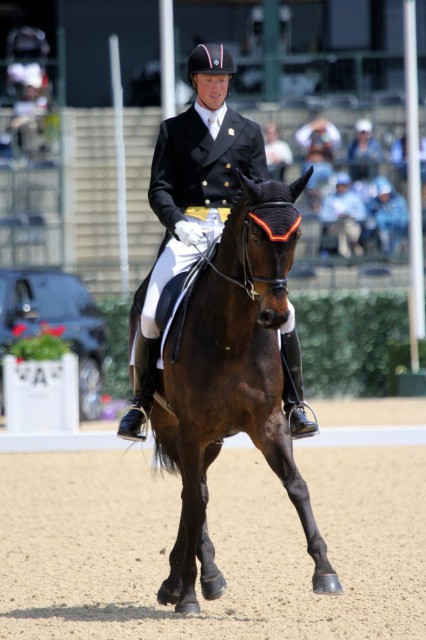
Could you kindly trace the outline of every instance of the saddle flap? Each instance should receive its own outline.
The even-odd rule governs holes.
[[[173,312],[175,305],[183,287],[189,271],[185,271],[176,275],[167,283],[162,292],[160,298],[156,311],[155,321],[161,332],[165,331],[168,322]]]

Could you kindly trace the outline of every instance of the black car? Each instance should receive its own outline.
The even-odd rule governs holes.
[[[77,354],[79,361],[79,387],[80,417],[81,421],[97,419],[101,412],[101,399],[104,377],[108,360],[106,356],[108,336],[106,323],[96,306],[90,294],[78,276],[53,269],[0,269],[0,361],[12,343],[17,340],[13,332],[14,326],[25,323],[26,327],[25,336],[34,335],[40,331],[40,323],[46,323],[52,328],[63,327],[64,331],[61,337],[70,343],[71,349]],[[3,391],[2,376],[0,376],[0,405],[3,411]]]

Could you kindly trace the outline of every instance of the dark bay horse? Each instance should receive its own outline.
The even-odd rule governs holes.
[[[241,432],[247,433],[281,481],[297,511],[307,540],[308,552],[314,561],[313,588],[315,593],[342,593],[341,584],[327,557],[327,548],[314,519],[308,489],[295,464],[290,430],[282,407],[283,369],[281,364],[278,330],[288,320],[287,277],[292,266],[301,218],[294,204],[306,185],[312,170],[289,185],[274,181],[253,182],[239,174],[242,192],[225,225],[217,253],[197,281],[188,308],[178,357],[172,356],[172,335],[166,339],[163,356],[165,373],[158,372],[156,400],[151,415],[151,428],[155,437],[157,459],[167,470],[180,472],[183,484],[181,517],[177,538],[169,559],[171,572],[161,586],[157,596],[161,604],[176,604],[175,610],[180,613],[200,613],[200,607],[196,595],[197,557],[201,566],[201,584],[203,597],[210,600],[220,597],[226,589],[226,580],[215,563],[215,550],[207,532],[206,508],[208,502],[207,469],[220,453],[223,438]],[[131,315],[131,339],[139,319],[133,308]]]

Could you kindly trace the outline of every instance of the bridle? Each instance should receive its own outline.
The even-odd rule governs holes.
[[[244,273],[244,280],[242,282],[222,272],[214,265],[209,257],[205,255],[196,247],[202,258],[213,270],[218,275],[223,278],[244,289],[248,295],[253,300],[258,299],[259,304],[271,291],[277,290],[281,290],[288,294],[288,278],[270,278],[253,273],[252,267],[248,251],[248,237],[249,221],[248,214],[261,208],[290,206],[296,208],[293,202],[282,201],[271,201],[254,205],[248,205],[247,210],[242,229],[242,238],[244,261],[243,265]],[[263,294],[258,293],[255,288],[255,282],[264,282],[272,286]]]
[[[244,280],[246,285],[246,289],[249,295],[253,300],[257,297],[260,303],[270,292],[276,289],[282,290],[288,295],[288,278],[269,278],[254,274],[248,252],[248,231],[249,225],[248,214],[246,214],[243,227],[244,267]],[[254,212],[258,209],[268,207],[277,207],[290,206],[296,209],[295,204],[285,201],[269,201],[261,204],[248,206],[248,212]],[[272,285],[264,294],[260,295],[255,289],[254,283],[257,281]]]

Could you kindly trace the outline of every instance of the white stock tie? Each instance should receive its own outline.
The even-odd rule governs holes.
[[[215,140],[219,132],[220,128],[217,118],[210,118],[209,117],[208,122],[210,133],[214,140]]]

